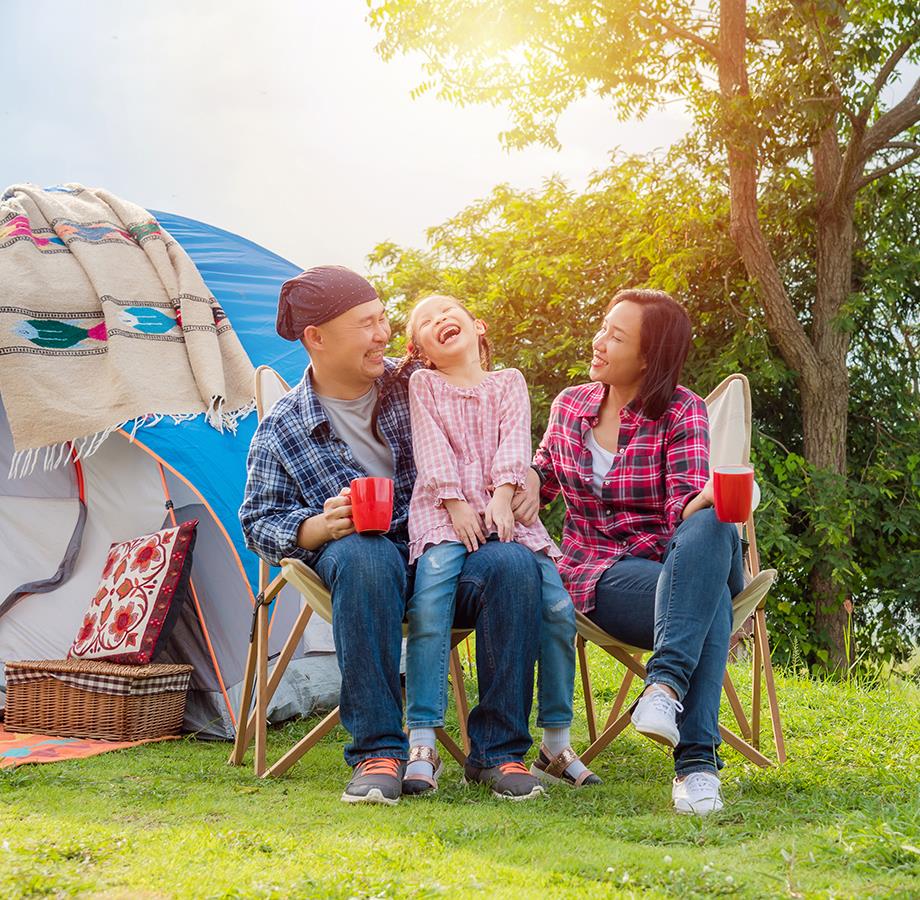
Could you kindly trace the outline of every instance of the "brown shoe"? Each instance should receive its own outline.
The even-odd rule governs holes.
[[[555,783],[566,783],[576,788],[602,784],[601,779],[587,768],[577,776],[573,777],[567,770],[569,765],[579,758],[571,748],[567,747],[554,757],[551,757],[545,745],[541,745],[539,756],[530,769],[531,774],[546,782]]]
[[[443,764],[436,750],[428,746],[417,745],[411,747],[408,762],[423,761],[431,765],[432,775],[428,776],[420,774],[414,774],[408,777],[404,777],[402,784],[402,793],[406,795],[418,795],[437,791],[438,785],[438,778],[443,768]]]
[[[490,787],[492,795],[500,799],[518,801],[532,799],[545,793],[538,779],[533,776],[521,762],[509,762],[486,768],[473,767],[468,760],[464,768],[464,781],[484,784]]]

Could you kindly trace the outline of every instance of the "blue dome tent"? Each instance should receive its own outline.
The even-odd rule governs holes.
[[[245,484],[248,447],[257,424],[254,412],[239,422],[237,433],[221,433],[198,419],[176,423],[169,417],[137,430],[132,441],[127,430],[116,433],[93,455],[69,467],[9,481],[7,476],[13,440],[0,402],[0,660],[65,657],[96,587],[109,545],[169,525],[166,500],[174,504],[176,519],[198,518],[200,523],[192,572],[194,604],[184,610],[162,661],[191,662],[195,667],[184,727],[206,736],[233,738],[254,595],[258,592],[258,561],[245,547],[237,515]],[[150,211],[186,251],[228,316],[254,366],[270,364],[292,385],[301,379],[306,359],[302,346],[281,340],[273,330],[279,285],[301,269],[250,241],[219,228],[174,214]],[[313,707],[336,704],[338,676],[329,627],[315,617],[273,701],[270,717],[276,720],[309,713]],[[300,598],[289,590],[276,605],[270,652],[277,653],[300,607]],[[86,522],[69,578],[56,584],[51,576],[74,546],[67,546],[82,515]]]

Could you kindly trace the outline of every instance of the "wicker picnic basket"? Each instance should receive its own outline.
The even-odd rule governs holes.
[[[192,666],[156,664],[139,666],[73,659],[57,660],[7,662],[5,667],[7,687],[5,726],[7,730],[70,737],[92,738],[115,741],[131,741],[176,735],[181,729]]]

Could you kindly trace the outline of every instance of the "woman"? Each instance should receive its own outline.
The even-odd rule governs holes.
[[[567,507],[559,568],[576,607],[609,633],[632,646],[653,648],[644,692],[632,711],[632,724],[646,736],[674,748],[675,770],[672,795],[677,812],[704,814],[721,809],[718,714],[732,621],[732,597],[744,588],[742,556],[737,528],[715,518],[709,467],[708,415],[703,400],[678,382],[691,341],[691,325],[685,312],[667,293],[651,290],[624,290],[614,296],[594,341],[589,383],[565,389],[553,403],[549,425],[533,462],[540,479],[540,501],[546,504],[562,491]]]

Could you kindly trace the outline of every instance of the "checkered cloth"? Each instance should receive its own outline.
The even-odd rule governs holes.
[[[660,560],[688,502],[704,487],[709,475],[709,427],[705,402],[689,389],[678,385],[667,409],[657,421],[647,418],[632,403],[621,411],[618,447],[614,462],[603,483],[600,497],[593,490],[592,454],[586,447],[587,432],[596,425],[607,386],[599,382],[570,387],[559,394],[552,406],[549,424],[533,461],[542,479],[541,502],[548,503],[562,492],[567,507],[558,569],[577,609],[585,613],[594,609],[596,584],[603,572],[625,555]]]
[[[109,672],[100,667],[100,671],[79,671],[63,666],[47,669],[47,662],[30,666],[29,662],[7,663],[6,670],[7,684],[24,683],[42,680],[50,677],[87,692],[111,695],[140,696],[169,692],[187,691],[190,681],[192,666],[138,667],[137,673],[127,674],[116,673],[125,667],[108,666]],[[168,670],[161,674],[148,675],[149,670],[159,668]],[[182,668],[186,671],[175,671]]]

